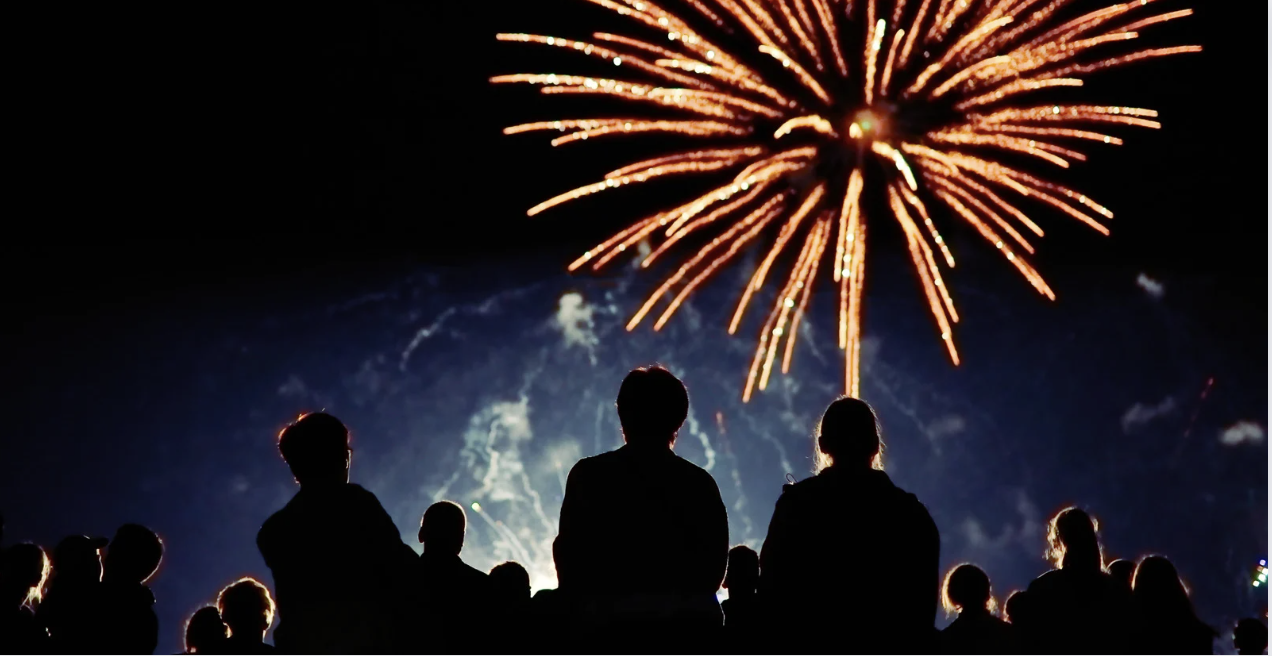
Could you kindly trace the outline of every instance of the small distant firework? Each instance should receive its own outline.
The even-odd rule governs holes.
[[[668,294],[671,298],[653,324],[660,330],[692,292],[764,232],[776,234],[743,292],[727,331],[736,333],[751,297],[762,288],[778,258],[789,246],[799,252],[761,331],[742,397],[767,386],[783,338],[782,372],[789,371],[794,343],[819,270],[829,269],[838,289],[838,345],[844,352],[846,393],[858,397],[868,208],[887,207],[906,238],[914,268],[952,363],[960,362],[951,327],[960,320],[940,268],[956,263],[939,226],[954,219],[964,221],[997,250],[1041,294],[1052,300],[1056,295],[1023,256],[1035,252],[1027,233],[1041,238],[1043,231],[1018,204],[1022,200],[1056,209],[1106,235],[1110,211],[1084,194],[1025,172],[1015,160],[1037,160],[1062,168],[1087,159],[1075,143],[1122,144],[1102,127],[1160,127],[1153,110],[1122,106],[1037,100],[1038,94],[1082,87],[1084,75],[1138,61],[1201,50],[1196,46],[1110,50],[1139,38],[1144,29],[1192,14],[1189,9],[1141,15],[1154,0],[1136,0],[1066,15],[1070,0],[680,0],[686,11],[678,15],[647,0],[587,0],[633,21],[646,35],[593,34],[590,41],[531,34],[499,34],[498,40],[546,45],[612,63],[615,77],[550,74],[500,75],[491,82],[540,85],[542,93],[607,97],[645,106],[658,113],[534,122],[508,127],[505,134],[555,130],[554,146],[627,134],[664,134],[710,142],[709,146],[646,159],[611,171],[600,181],[559,194],[529,209],[530,216],[584,196],[669,176],[732,173],[732,179],[685,203],[640,220],[591,249],[569,266],[600,268],[629,249],[661,234],[662,240],[640,260],[646,267],[687,236],[716,232],[648,297],[626,327],[633,330]],[[949,211],[929,211],[935,201]]]
[[[1269,572],[1266,559],[1260,559],[1259,565],[1256,569],[1256,574],[1252,584],[1254,588],[1266,587],[1268,579]]]

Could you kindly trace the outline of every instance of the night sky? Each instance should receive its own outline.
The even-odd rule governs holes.
[[[581,144],[553,150],[542,135],[501,136],[508,124],[582,113],[565,98],[545,99],[524,88],[491,87],[489,76],[548,67],[523,45],[496,44],[495,32],[534,32],[581,38],[616,25],[603,10],[573,0],[495,3],[368,2],[290,11],[256,8],[85,9],[86,13],[31,17],[40,35],[22,75],[22,165],[12,184],[14,220],[5,243],[4,295],[10,311],[2,357],[7,383],[0,511],[7,517],[5,541],[32,539],[52,547],[63,534],[108,533],[125,521],[148,523],[168,540],[169,557],[157,583],[162,626],[160,649],[175,649],[178,619],[221,585],[177,569],[210,566],[225,584],[241,573],[266,574],[252,543],[224,545],[222,527],[245,521],[244,512],[194,477],[184,486],[162,474],[198,459],[199,470],[239,471],[248,457],[285,493],[289,475],[281,461],[271,461],[272,431],[291,418],[252,415],[253,435],[236,420],[244,411],[199,400],[241,398],[254,385],[268,393],[280,382],[239,375],[240,397],[211,390],[226,383],[213,347],[255,328],[267,316],[301,316],[309,308],[352,299],[423,270],[442,277],[455,298],[497,292],[515,280],[558,276],[568,262],[643,211],[669,203],[656,187],[597,197],[528,220],[524,209],[649,152],[634,144]],[[1125,470],[1126,487],[1162,486],[1161,504],[1192,508],[1191,500],[1247,498],[1234,510],[1242,542],[1214,552],[1215,535],[1195,536],[1195,511],[1181,511],[1168,529],[1150,529],[1196,561],[1228,574],[1267,555],[1267,441],[1231,461],[1198,462],[1219,430],[1245,420],[1267,429],[1267,169],[1260,166],[1265,35],[1241,36],[1255,22],[1203,1],[1194,16],[1162,28],[1153,38],[1168,43],[1200,43],[1207,51],[1097,75],[1081,97],[1160,110],[1164,129],[1119,131],[1124,147],[1087,147],[1091,159],[1054,178],[1085,191],[1117,213],[1109,239],[1055,213],[1035,212],[1047,231],[1034,262],[1060,298],[1054,305],[1037,296],[987,256],[969,235],[952,236],[963,260],[948,280],[983,313],[960,328],[963,363],[954,377],[904,262],[886,256],[871,271],[864,326],[916,325],[905,362],[963,389],[968,414],[1038,428],[1014,448],[1033,463],[1054,462],[1055,472],[1033,471],[1038,498],[1060,501],[1066,477],[1097,465],[1114,479]],[[1155,438],[1129,443],[1065,437],[1127,420],[1102,409],[1142,404],[1148,414],[1166,397],[1177,405],[1172,423]],[[1012,389],[1028,381],[1050,411],[1023,418]],[[1156,299],[1135,282],[1142,275],[1165,286]],[[321,343],[303,354],[315,359],[342,357]],[[1238,62],[1255,61],[1249,83],[1234,77]],[[722,332],[726,316],[704,316],[704,329]],[[882,230],[875,252],[903,246]],[[1207,432],[1181,437],[1190,415]],[[636,294],[656,286],[656,277],[637,278]],[[1197,400],[1208,378],[1215,377],[1205,405]],[[1242,490],[1215,488],[1225,478]],[[604,288],[604,278],[578,282]]]

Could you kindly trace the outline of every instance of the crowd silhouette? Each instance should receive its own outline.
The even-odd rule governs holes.
[[[277,445],[299,488],[291,500],[263,523],[256,540],[261,555],[273,574],[274,593],[252,577],[233,581],[185,623],[185,654],[467,653],[477,648],[472,635],[482,631],[482,650],[525,654],[529,629],[549,632],[552,653],[1212,654],[1219,633],[1198,618],[1175,566],[1162,555],[1105,563],[1095,518],[1079,507],[1064,508],[1049,521],[1046,549],[1053,568],[1006,597],[1000,617],[990,577],[977,564],[960,564],[941,577],[939,529],[918,497],[896,486],[884,470],[879,421],[869,404],[847,396],[830,404],[816,429],[816,474],[783,487],[759,553],[744,545],[730,547],[726,509],[711,474],[673,453],[677,435],[688,414],[689,396],[684,384],[663,367],[637,367],[622,382],[616,404],[625,444],[613,451],[581,459],[568,475],[553,552],[559,587],[532,593],[525,567],[508,561],[485,573],[463,562],[466,512],[447,500],[424,510],[418,534],[422,555],[410,548],[374,494],[350,481],[349,429],[324,412],[305,414],[280,432]],[[31,542],[8,545],[0,553],[0,651],[17,654],[152,654],[160,631],[148,582],[158,569],[166,545],[152,529],[127,523],[110,540],[68,535],[50,553]],[[1261,654],[1267,650],[1266,620],[1246,618],[1228,632],[1239,654]],[[941,607],[955,619],[942,631],[934,628]],[[278,614],[272,645],[264,641]]]

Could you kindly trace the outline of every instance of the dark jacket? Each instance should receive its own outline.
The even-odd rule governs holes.
[[[443,555],[424,553],[418,559],[416,567],[417,579],[417,599],[422,617],[417,617],[416,627],[425,626],[429,630],[416,630],[413,647],[421,653],[468,653],[482,649],[474,640],[474,632],[490,625],[494,603],[493,593],[487,574],[463,562],[458,555]]]
[[[103,632],[99,649],[105,654],[153,654],[158,642],[158,620],[154,610],[155,598],[149,586],[138,583],[121,583],[106,581],[100,585],[105,599],[102,606],[103,620]]]
[[[1029,621],[1025,626],[1026,649],[1039,654],[1131,654],[1134,632],[1134,616],[1131,596],[1124,586],[1102,570],[1092,569],[1064,568],[1049,571],[1033,581],[1027,591],[1030,606]]]
[[[652,622],[670,621],[719,628],[723,622],[716,596],[725,573],[729,548],[727,513],[712,475],[662,446],[627,446],[579,461],[570,472],[561,511],[559,533],[554,543],[554,555],[561,593],[578,599],[603,615],[644,618]]]
[[[777,502],[762,551],[759,591],[768,618],[770,638],[781,644],[806,644],[809,651],[876,653],[929,653],[933,647],[939,583],[939,533],[928,512],[915,496],[895,486],[885,472],[870,469],[854,470],[831,467],[812,477],[787,487]]]
[[[402,637],[400,628],[408,610],[406,599],[416,555],[402,540],[395,524],[372,493],[353,483],[326,488],[302,488],[290,502],[267,520],[256,537],[259,550],[273,574],[279,618],[274,641],[280,651],[295,653],[380,653],[397,649]]]
[[[1014,626],[994,616],[987,611],[965,611],[941,632],[941,653],[953,655],[998,654],[1021,654],[1021,648],[1016,638]]]

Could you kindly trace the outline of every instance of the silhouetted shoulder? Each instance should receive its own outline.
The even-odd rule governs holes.
[[[672,466],[687,479],[704,486],[716,487],[715,479],[705,469],[686,459],[673,453],[671,458]]]
[[[1045,592],[1057,589],[1063,585],[1064,575],[1059,569],[1053,569],[1034,579],[1028,586],[1027,592],[1031,593],[1038,592]]]
[[[599,470],[603,470],[608,467],[613,466],[621,459],[618,456],[618,451],[611,451],[583,458],[576,462],[569,472],[570,477],[586,477]]]
[[[271,515],[263,524],[257,535],[257,545],[268,566],[273,568],[274,564],[271,560],[279,546],[282,536],[287,535],[290,531],[286,528],[289,523],[289,517],[288,506],[285,506]]]

